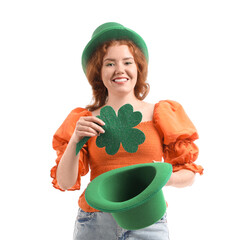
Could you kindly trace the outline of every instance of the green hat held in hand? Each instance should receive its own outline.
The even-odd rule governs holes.
[[[112,155],[116,154],[120,147],[121,142],[124,150],[130,153],[134,153],[138,150],[138,146],[145,141],[145,134],[140,130],[133,127],[137,126],[142,120],[142,115],[140,111],[133,112],[133,107],[129,104],[124,104],[118,111],[118,117],[114,110],[111,106],[106,106],[101,109],[100,113],[97,117],[104,121],[105,125],[101,127],[105,130],[105,133],[101,134],[97,137],[96,141],[96,145],[100,148],[105,147],[106,154]],[[77,143],[76,154],[80,151],[83,146],[88,140],[91,137],[84,137],[81,141]]]

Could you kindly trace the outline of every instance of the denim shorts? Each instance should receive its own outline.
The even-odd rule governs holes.
[[[116,222],[110,213],[100,212],[85,212],[81,209],[79,209],[77,218],[75,224],[74,231],[73,240],[140,240],[169,240],[169,233],[167,223],[167,219],[166,214],[156,223],[148,227],[142,229],[136,230],[127,230],[120,227]]]

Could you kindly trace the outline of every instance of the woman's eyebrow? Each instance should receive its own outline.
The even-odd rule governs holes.
[[[127,60],[132,59],[133,60],[135,58],[131,57],[126,57],[128,58],[124,58],[123,60]]]
[[[123,60],[132,59],[134,58],[132,57],[126,57],[128,58],[124,58]]]
[[[111,58],[107,58],[103,60],[105,61],[103,62],[108,61],[116,61],[116,59]],[[132,59],[133,60],[135,58],[131,57],[125,57],[127,58],[123,58],[123,60],[127,60]]]
[[[108,61],[114,61],[116,60],[111,58],[107,58],[103,60],[105,61],[103,62]]]

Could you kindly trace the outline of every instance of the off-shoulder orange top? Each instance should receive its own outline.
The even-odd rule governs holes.
[[[117,168],[135,164],[148,163],[155,161],[162,161],[162,156],[164,161],[172,164],[174,173],[182,169],[187,169],[199,174],[203,174],[203,168],[199,165],[195,164],[199,151],[197,147],[193,142],[194,140],[198,139],[198,132],[180,104],[174,101],[165,100],[155,104],[152,121],[142,122],[135,127],[144,132],[146,137],[145,142],[138,147],[138,151],[135,153],[127,153],[121,145],[118,152],[114,155],[109,155],[106,153],[104,148],[98,148],[96,145],[96,137],[91,137],[81,150],[79,154],[79,165],[78,178],[76,184],[68,190],[79,190],[80,188],[81,176],[87,175],[90,167],[91,173],[90,179],[92,182],[93,179],[103,173]],[[57,182],[56,175],[57,167],[60,160],[74,131],[78,119],[83,116],[90,116],[93,114],[84,108],[75,108],[66,118],[53,137],[53,147],[57,153],[56,165],[51,170],[52,183],[54,187],[61,190]],[[88,205],[85,199],[85,190],[80,197],[78,203],[80,208],[87,212],[95,212],[99,210],[94,209]]]

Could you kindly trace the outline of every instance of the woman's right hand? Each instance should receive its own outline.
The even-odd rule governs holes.
[[[105,124],[102,120],[94,116],[84,116],[86,117],[82,117],[77,121],[76,126],[74,132],[72,136],[73,141],[78,142],[83,138],[86,137],[90,137],[99,136],[100,134],[105,132],[103,128],[100,126],[104,126]]]

